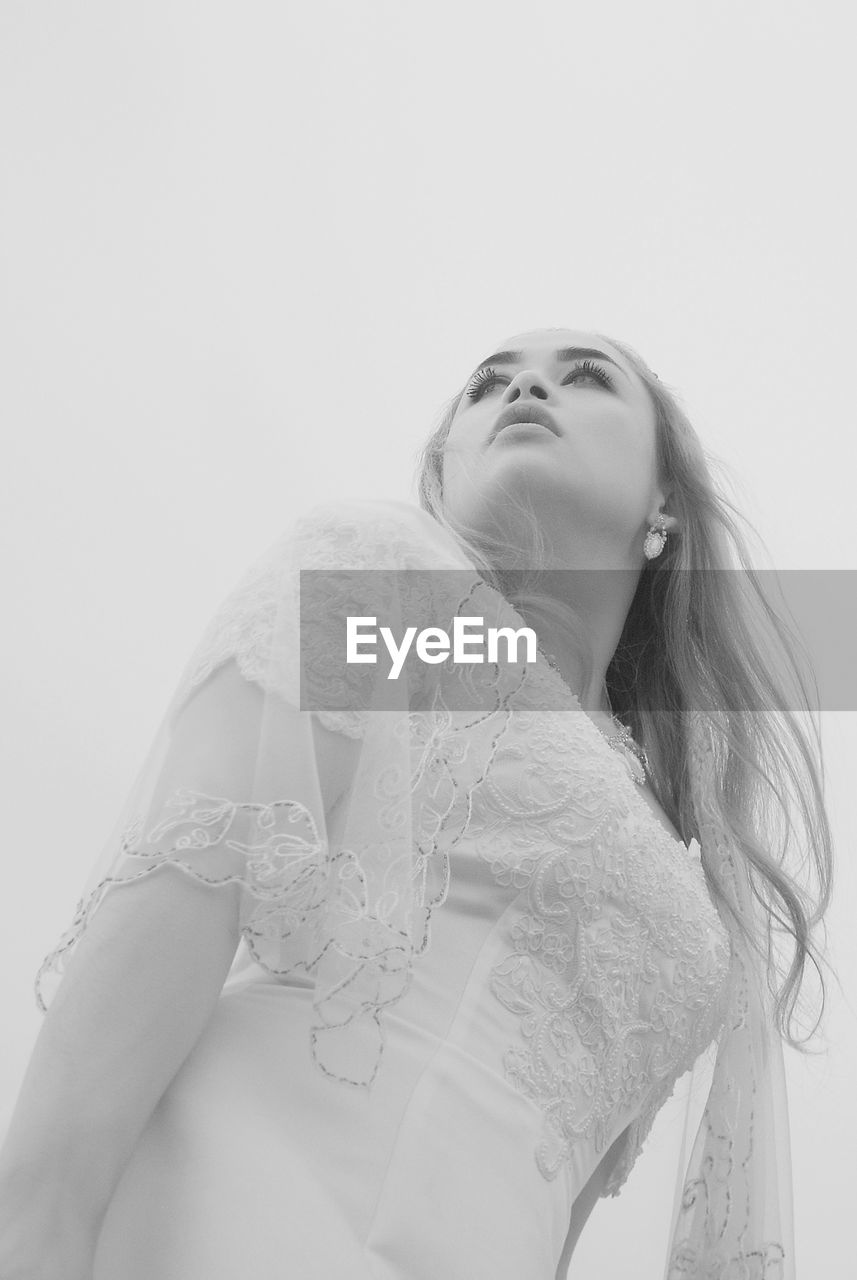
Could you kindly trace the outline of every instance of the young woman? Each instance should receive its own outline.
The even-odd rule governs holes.
[[[595,1200],[620,1192],[660,1108],[709,1047],[717,1053],[709,1094],[673,1213],[667,1262],[670,1277],[794,1276],[788,1136],[781,1040],[801,1049],[788,1024],[830,891],[832,856],[819,759],[796,714],[811,706],[785,631],[748,564],[740,532],[678,401],[629,347],[597,334],[545,329],[511,338],[474,370],[422,452],[419,504],[358,500],[313,508],[270,547],[218,609],[191,659],[68,930],[36,979],[44,1020],[0,1156],[0,1273],[9,1280],[229,1280],[238,1275],[369,1280],[561,1280]],[[535,636],[535,652],[491,652],[482,664],[444,647],[458,623],[475,621]],[[815,897],[792,874],[797,833],[818,885]],[[355,619],[377,641],[373,662],[346,646]],[[396,679],[378,639],[413,642]],[[780,984],[773,935],[789,939],[792,962]]]

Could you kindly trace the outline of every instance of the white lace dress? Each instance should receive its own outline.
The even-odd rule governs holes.
[[[555,1280],[575,1200],[613,1143],[617,1154],[602,1194],[619,1193],[660,1108],[723,1023],[730,962],[729,937],[709,894],[696,840],[687,847],[667,832],[607,743],[555,672],[541,667],[525,683],[481,779],[467,779],[468,819],[435,855],[440,887],[431,916],[430,946],[409,966],[403,992],[383,1009],[383,1057],[370,1089],[351,1087],[317,1069],[310,1052],[313,980],[305,971],[273,972],[243,945],[211,1020],[157,1105],[116,1190],[102,1230],[94,1280],[334,1280]],[[437,784],[428,768],[414,787],[414,805]],[[327,728],[354,733],[347,716],[324,715]],[[416,712],[413,751],[424,747]],[[253,674],[248,649],[238,665]]]

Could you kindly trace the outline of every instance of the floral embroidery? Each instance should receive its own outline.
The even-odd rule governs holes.
[[[409,777],[380,761],[367,793],[373,806],[374,839],[363,847],[329,849],[308,808],[289,796],[264,806],[181,788],[173,793],[144,838],[141,814],[130,822],[122,838],[123,875],[105,877],[79,906],[71,928],[39,971],[36,989],[48,968],[60,968],[110,884],[148,874],[168,861],[209,884],[239,880],[246,892],[243,934],[253,958],[276,974],[316,969],[319,994],[311,1048],[322,1070],[351,1086],[372,1084],[383,1052],[382,1010],[406,994],[413,961],[429,947],[431,915],[450,891],[450,853],[462,839],[471,843],[499,885],[520,899],[508,914],[508,952],[491,973],[491,992],[519,1018],[520,1036],[504,1053],[502,1068],[511,1084],[541,1108],[545,1125],[534,1156],[542,1176],[553,1180],[579,1141],[591,1139],[599,1152],[626,1126],[629,1139],[604,1193],[619,1194],[659,1109],[722,1023],[730,957],[727,934],[708,894],[698,846],[689,849],[667,833],[634,789],[624,767],[555,673],[534,666],[496,691],[482,712],[463,711],[448,683],[425,709],[398,719],[408,737]],[[289,561],[293,543],[278,542],[222,605],[182,677],[188,693],[231,656],[246,679],[295,701],[296,650],[282,645],[283,602],[295,564],[427,567],[419,534],[396,513],[349,518],[333,507],[298,525],[297,556]],[[366,1037],[360,1067],[347,1076],[332,1066],[324,1048],[351,1027]],[[319,721],[357,741],[370,731],[365,710],[314,711]],[[322,681],[336,660],[321,629],[310,667]],[[345,577],[338,608],[362,613]],[[337,1002],[343,991],[350,995],[347,1017]],[[402,848],[401,831],[413,833],[413,846]],[[402,797],[411,810],[403,822]]]
[[[468,838],[490,867],[498,883],[521,889],[522,909],[508,930],[513,951],[493,969],[491,986],[499,1001],[521,1017],[521,1044],[510,1046],[503,1063],[508,1080],[543,1108],[546,1124],[535,1157],[544,1178],[553,1179],[579,1140],[592,1138],[599,1153],[614,1140],[621,1118],[630,1117],[629,1140],[604,1192],[618,1195],[658,1111],[677,1081],[714,1037],[721,1022],[729,963],[728,936],[708,895],[701,863],[657,821],[590,720],[580,711],[517,710],[518,701],[484,783],[476,788]],[[539,681],[551,676],[534,668],[526,698],[537,705]]]

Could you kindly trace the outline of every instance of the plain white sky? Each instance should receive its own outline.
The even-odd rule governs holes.
[[[856,569],[855,508],[853,88],[849,5],[781,0],[590,5],[568,3],[265,2],[7,3],[0,13],[0,316],[7,657],[2,669],[6,852],[0,923],[0,1116],[10,1108],[40,1021],[31,989],[36,968],[62,932],[198,634],[221,596],[297,510],[338,493],[412,498],[415,454],[447,399],[500,338],[541,325],[599,329],[633,344],[681,396],[706,445],[731,468],[737,499],[778,569]],[[806,1062],[788,1052],[798,1272],[833,1275],[850,1251],[850,1160],[857,1128],[852,1068],[857,1050],[853,788],[857,716],[850,712],[823,717],[839,873],[828,933],[843,989],[827,993],[827,1056]],[[631,1275],[635,1248],[664,1197],[664,1180],[637,1171],[622,1196],[597,1206],[575,1255],[572,1277]],[[645,1161],[658,1161],[658,1125]]]

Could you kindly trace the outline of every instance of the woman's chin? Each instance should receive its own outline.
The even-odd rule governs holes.
[[[557,465],[556,457],[550,457],[550,451],[542,448],[516,447],[505,451],[510,465],[495,466],[490,473],[483,476],[482,503],[489,509],[504,503],[521,506],[535,516],[543,516],[545,504],[560,501],[564,504],[575,498],[578,487],[573,476]]]

